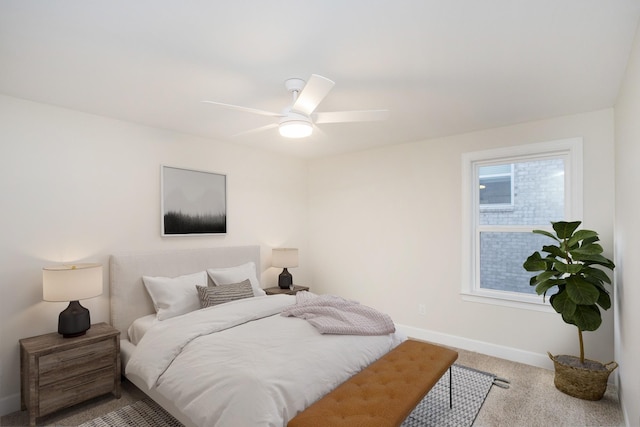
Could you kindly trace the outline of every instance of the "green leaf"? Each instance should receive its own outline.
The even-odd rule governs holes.
[[[611,300],[609,295],[606,291],[600,290],[600,295],[598,299],[597,304],[605,310],[608,310],[611,306]]]
[[[605,286],[604,282],[603,282],[596,278],[591,276],[584,276],[583,274],[582,278],[590,283],[599,290],[603,291],[607,293],[608,293],[608,289]]]
[[[558,261],[554,262],[554,268],[558,271],[562,273],[575,274],[579,273],[582,269],[583,265],[578,263],[570,264],[565,264],[565,263],[561,261]]]
[[[600,311],[595,305],[578,305],[574,313],[571,317],[571,323],[577,326],[581,331],[594,331],[598,329],[602,322]]]
[[[546,262],[542,258],[539,252],[535,252],[529,256],[523,264],[524,269],[527,271],[539,271],[546,270],[547,266]]]
[[[603,252],[603,249],[601,245],[594,243],[590,244],[588,244],[584,245],[579,248],[573,249],[571,252],[572,256],[579,255],[595,255],[599,254]]]
[[[566,291],[570,299],[577,304],[582,305],[592,305],[596,303],[600,295],[600,291],[590,283],[578,276],[571,276],[566,278]]]
[[[551,233],[547,231],[543,230],[534,230],[531,232],[538,234],[544,235],[553,239],[557,241],[559,241],[559,239]]]
[[[546,282],[542,282],[537,285],[535,290],[538,295],[541,295],[546,293],[547,291],[555,286],[559,285],[559,283],[563,283],[564,285],[564,281],[554,280],[547,280]],[[531,284],[532,286],[536,284]]]
[[[535,276],[535,283],[530,283],[530,285],[536,285],[547,281],[555,276],[555,272],[551,271],[545,271]]]
[[[588,265],[596,264],[601,265],[609,269],[613,270],[615,267],[614,263],[610,260],[601,255],[594,255],[576,254],[574,257],[574,261],[580,261]]]
[[[555,311],[563,315],[563,317],[571,318],[574,313],[576,308],[576,304],[569,298],[566,292],[558,292],[550,297],[550,302]]]
[[[610,284],[612,283],[608,275],[603,271],[597,268],[594,268],[587,265],[582,270],[582,274],[586,277],[584,278],[588,280],[592,283],[595,283],[590,279],[594,279],[599,282],[604,282]]]
[[[569,245],[572,246],[582,240],[589,239],[591,239],[598,236],[598,235],[595,231],[582,229],[584,230],[579,230],[575,232],[575,233],[569,240]],[[587,242],[590,243],[592,242]]]
[[[582,245],[583,243],[583,245],[592,243],[596,242],[600,240],[598,236],[596,235],[597,236],[589,237],[584,239]]]
[[[565,258],[566,256],[566,252],[562,251],[558,246],[552,245],[544,245],[542,249],[542,251],[550,254],[556,257]]]
[[[561,221],[559,222],[552,222],[552,226],[556,233],[559,239],[567,239],[571,237],[574,231],[578,228],[582,221],[569,222]]]

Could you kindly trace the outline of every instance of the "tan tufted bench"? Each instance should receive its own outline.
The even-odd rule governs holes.
[[[356,427],[399,426],[456,360],[459,354],[454,350],[420,341],[407,340],[320,399],[289,421],[288,427]]]

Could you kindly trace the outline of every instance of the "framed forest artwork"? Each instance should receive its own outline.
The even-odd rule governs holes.
[[[226,234],[227,227],[226,208],[226,175],[215,173],[167,166],[163,165],[161,169],[161,236],[208,235]]]

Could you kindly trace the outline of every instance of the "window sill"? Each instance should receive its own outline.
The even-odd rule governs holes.
[[[551,313],[555,313],[555,311],[548,302],[548,297],[546,302],[542,302],[542,296],[530,295],[532,296],[511,292],[483,290],[475,292],[461,292],[462,298],[465,301],[488,304],[514,308]]]

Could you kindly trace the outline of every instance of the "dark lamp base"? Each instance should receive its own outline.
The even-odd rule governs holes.
[[[69,338],[84,335],[91,325],[89,310],[84,307],[77,301],[71,301],[66,309],[60,313],[58,324],[58,333],[61,334],[65,338]]]
[[[278,286],[282,289],[290,289],[293,283],[292,276],[285,267],[280,275],[279,274],[278,281]]]

